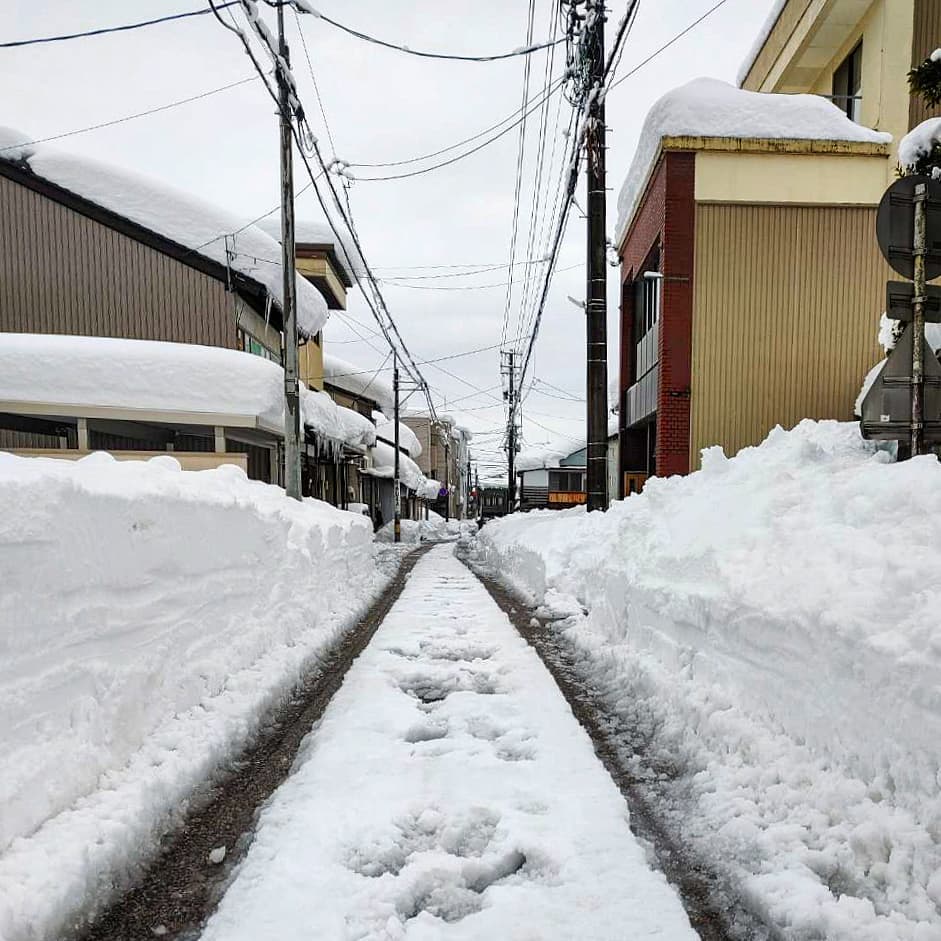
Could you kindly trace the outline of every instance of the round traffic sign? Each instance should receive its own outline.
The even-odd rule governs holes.
[[[941,276],[941,183],[926,176],[909,176],[898,179],[887,189],[880,202],[877,215],[876,231],[879,247],[890,266],[903,277],[914,280],[914,199],[916,186],[923,183],[927,186],[926,243],[927,252],[925,260],[926,279],[930,281]]]

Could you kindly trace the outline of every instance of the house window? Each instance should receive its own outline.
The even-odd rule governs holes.
[[[861,109],[861,84],[862,42],[860,41],[839,66],[833,74],[832,91],[832,100],[852,121],[859,121]]]
[[[556,492],[580,492],[584,491],[584,472],[579,471],[559,470],[549,470],[549,490]]]
[[[237,331],[237,348],[243,351],[280,363],[280,356],[269,349],[261,343],[253,336],[240,328]]]

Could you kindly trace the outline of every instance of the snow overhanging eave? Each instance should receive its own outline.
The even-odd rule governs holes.
[[[671,152],[694,152],[701,151],[735,153],[793,155],[882,157],[888,159],[892,147],[889,142],[858,141],[831,139],[778,138],[750,136],[729,136],[665,135],[660,140],[659,145],[647,168],[643,182],[629,218],[617,238],[617,252],[621,254],[635,221],[638,210],[645,202],[651,180],[664,154]]]

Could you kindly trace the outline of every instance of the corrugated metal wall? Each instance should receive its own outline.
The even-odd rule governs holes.
[[[874,230],[875,208],[730,205],[698,205],[697,209],[692,368],[691,470],[700,467],[700,448],[720,443],[730,455],[744,446],[759,443],[777,423],[789,429],[804,417],[852,420],[854,400],[867,370],[882,356],[877,337],[879,315],[884,308],[885,281],[891,274],[878,251]]]
[[[912,67],[918,65],[941,45],[941,2],[937,0],[915,0],[914,9]],[[920,96],[912,96],[910,105],[909,122],[910,128],[929,117],[941,115],[941,108],[928,108]]]
[[[0,176],[0,330],[16,332],[67,333],[202,343],[235,348],[236,334],[232,297],[226,294],[224,285],[203,273],[111,229],[13,181]]]

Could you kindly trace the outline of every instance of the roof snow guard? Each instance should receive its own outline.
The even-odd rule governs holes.
[[[0,128],[0,173],[80,213],[206,272],[219,280],[234,280],[237,289],[271,302],[279,311],[283,309],[283,280],[280,245],[255,225],[246,226],[239,218],[214,205],[167,184],[106,163],[32,143],[26,135],[10,128]],[[306,336],[316,335],[327,321],[328,307],[319,292],[301,277],[297,278],[298,330]]]
[[[699,78],[668,92],[651,107],[644,124],[636,152],[618,199],[617,245],[622,244],[660,153],[671,140],[676,150],[707,149],[709,140],[727,150],[753,150],[755,141],[775,141],[777,150],[798,152],[887,154],[891,136],[856,124],[831,102],[821,96],[802,94],[771,94],[746,91],[716,79]]]

